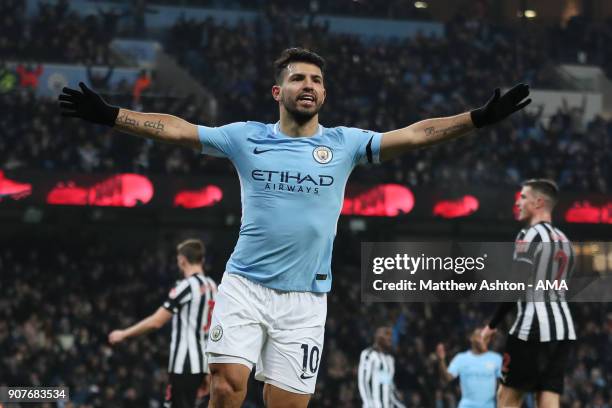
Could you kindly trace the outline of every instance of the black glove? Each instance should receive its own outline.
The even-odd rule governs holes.
[[[525,98],[529,95],[529,85],[520,83],[512,88],[502,96],[500,96],[500,89],[496,87],[494,94],[484,106],[470,112],[472,121],[476,128],[481,128],[485,126],[493,124],[500,121],[531,103],[531,99],[521,102]]]
[[[68,117],[77,117],[95,123],[113,127],[119,112],[119,107],[110,105],[103,100],[100,95],[90,89],[81,81],[79,84],[82,92],[65,86],[58,98],[60,102],[61,116]]]

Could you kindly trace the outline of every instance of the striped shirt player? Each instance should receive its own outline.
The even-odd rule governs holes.
[[[558,407],[563,388],[565,367],[572,343],[576,338],[576,330],[566,295],[567,284],[573,273],[575,261],[571,243],[564,233],[552,225],[552,212],[557,200],[558,188],[554,182],[544,179],[534,179],[524,182],[516,206],[518,210],[518,220],[527,224],[516,237],[513,259],[513,269],[527,284],[525,299],[515,303],[501,303],[488,325],[483,330],[483,338],[488,339],[508,312],[516,307],[516,317],[509,331],[503,359],[501,388],[498,394],[498,406],[520,406],[525,392],[536,392],[538,406]]]
[[[532,286],[527,287],[526,302],[517,301],[517,316],[510,329],[509,334],[525,341],[538,341],[542,342],[568,340],[575,340],[576,336],[574,324],[569,306],[565,298],[565,293],[563,289],[536,290],[537,282],[552,281],[564,282],[569,278],[574,268],[575,259],[572,245],[563,232],[547,222],[542,222],[521,230],[516,239],[514,261],[528,264],[532,272]]]
[[[205,356],[205,347],[210,324],[210,318],[214,305],[214,299],[217,290],[215,282],[209,277],[198,273],[180,281],[172,289],[163,305],[164,308],[173,314],[172,321],[172,330],[168,371],[175,374],[190,374],[209,373],[208,366]]]
[[[110,333],[108,341],[112,344],[119,343],[127,338],[138,336],[152,330],[158,330],[172,318],[172,330],[168,368],[170,380],[166,390],[164,407],[169,408],[194,407],[199,388],[205,396],[210,386],[209,371],[206,356],[206,345],[217,288],[215,282],[204,274],[203,263],[205,251],[203,242],[194,238],[181,242],[177,247],[177,265],[184,277],[171,289],[165,302],[155,313],[124,330],[116,330]]]
[[[387,327],[382,327],[377,329],[375,337],[375,344],[362,351],[360,358],[358,370],[358,386],[363,408],[392,408],[394,407],[403,408],[404,406],[397,396],[394,382],[395,364],[393,356],[386,351],[391,349],[391,328]]]

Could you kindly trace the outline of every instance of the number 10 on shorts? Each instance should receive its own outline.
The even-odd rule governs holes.
[[[301,347],[303,351],[303,358],[302,373],[300,378],[305,379],[312,378],[317,371],[319,363],[320,353],[318,346],[314,346],[309,350],[309,346],[306,344],[302,344]],[[308,368],[312,375],[306,375]]]

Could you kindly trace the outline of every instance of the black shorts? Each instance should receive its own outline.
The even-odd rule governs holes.
[[[179,374],[169,373],[170,380],[168,386],[167,384],[164,406],[166,408],[194,408],[196,403],[196,399],[198,388],[202,385],[205,375],[206,374]]]
[[[563,394],[564,374],[569,354],[572,348],[573,341],[569,340],[544,342],[524,341],[514,336],[508,336],[505,351],[503,356],[502,377],[502,385],[529,392],[548,391]]]

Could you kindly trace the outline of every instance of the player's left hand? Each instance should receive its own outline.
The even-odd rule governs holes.
[[[530,103],[532,99],[523,100],[529,96],[529,85],[522,83],[516,85],[502,95],[500,89],[496,88],[493,95],[485,105],[470,112],[472,121],[475,127],[479,128],[499,122],[515,112],[522,109]]]
[[[436,349],[436,353],[437,357],[441,360],[444,360],[446,357],[446,353],[445,348],[443,343],[438,343]]]
[[[114,330],[109,334],[108,339],[108,340],[111,345],[116,344],[123,341],[125,338],[123,331],[124,330]]]

